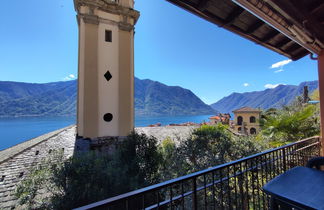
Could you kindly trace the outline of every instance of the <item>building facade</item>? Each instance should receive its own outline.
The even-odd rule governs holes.
[[[255,135],[259,133],[260,131],[260,122],[259,124],[261,110],[248,107],[243,107],[241,108],[233,111],[234,115],[234,131],[241,134],[250,135]]]

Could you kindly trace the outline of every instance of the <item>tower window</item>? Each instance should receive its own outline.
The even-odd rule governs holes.
[[[112,31],[108,30],[106,30],[105,33],[105,41],[108,42],[112,42]]]

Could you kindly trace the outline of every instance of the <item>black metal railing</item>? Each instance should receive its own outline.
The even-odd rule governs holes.
[[[314,137],[303,140],[280,147],[227,163],[161,183],[137,190],[104,200],[79,208],[77,209],[90,209],[94,208],[103,209],[241,209],[245,210],[252,209],[268,209],[269,198],[262,190],[262,186],[267,182],[276,176],[295,166],[305,165],[310,158],[320,155],[320,142],[319,137]]]

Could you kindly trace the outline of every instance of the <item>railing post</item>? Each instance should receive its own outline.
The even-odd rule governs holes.
[[[286,170],[286,150],[284,147],[283,152],[283,166],[285,172]]]
[[[323,145],[322,146],[321,138],[320,137],[316,138],[319,140],[317,140],[319,144],[318,149],[318,154],[316,155],[320,156],[322,153],[321,154],[321,149]]]
[[[320,102],[322,101],[320,100],[324,100],[324,50],[322,50],[318,55],[317,59],[318,63],[318,72],[319,86],[318,84]],[[322,152],[321,155],[323,155],[324,149],[323,150],[324,142],[324,120],[324,103],[320,103],[320,132],[321,151]]]
[[[193,187],[192,200],[193,204],[192,202],[192,208],[193,210],[197,210],[197,188],[196,177],[195,177],[191,180],[193,180]]]

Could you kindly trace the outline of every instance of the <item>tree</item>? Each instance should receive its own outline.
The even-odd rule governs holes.
[[[20,183],[15,191],[21,205],[25,205],[24,208],[35,209],[70,209],[81,206],[104,199],[149,185],[154,184],[158,181],[158,170],[161,159],[157,146],[157,140],[153,137],[149,137],[143,134],[140,135],[132,132],[127,138],[116,143],[116,150],[114,154],[108,154],[91,152],[77,153],[72,157],[65,159],[62,153],[56,152],[51,156],[33,169],[27,178]]]
[[[197,129],[193,132],[192,136],[185,141],[180,143],[179,150],[179,155],[184,161],[182,167],[186,169],[188,173],[191,172],[204,169],[238,159],[248,155],[250,155],[260,151],[264,149],[264,145],[254,139],[254,137],[249,137],[235,136],[229,131],[227,125],[218,124],[214,126],[205,125]]]
[[[288,106],[284,106],[281,110],[277,110],[277,112],[270,114],[266,115],[263,119],[263,129],[262,133],[265,139],[271,142],[272,146],[280,146],[280,145],[299,140],[319,134],[319,109],[318,105],[304,104],[302,103],[300,98],[297,98],[292,104]]]

